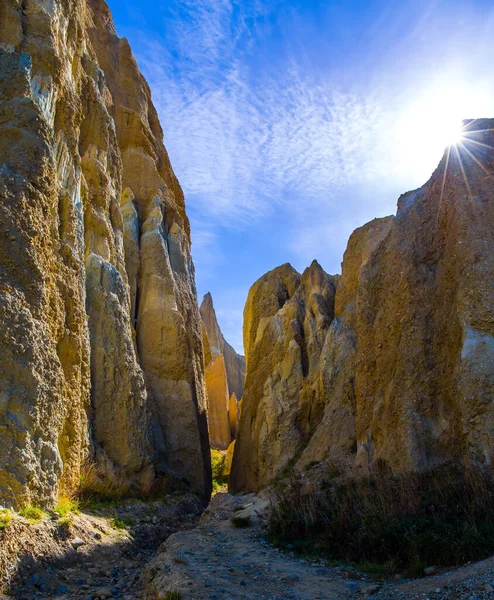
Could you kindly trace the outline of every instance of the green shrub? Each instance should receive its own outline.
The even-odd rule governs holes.
[[[12,519],[12,514],[10,510],[0,510],[0,531],[2,531],[6,529],[11,525]]]
[[[278,493],[276,504],[270,520],[269,533],[272,540],[282,545],[289,543],[296,549],[305,553],[317,551],[332,559],[382,565],[393,564],[411,574],[421,574],[426,565],[451,566],[483,558],[494,552],[494,482],[491,475],[473,467],[467,470],[458,466],[448,466],[425,473],[393,476],[383,470],[379,475],[357,479],[338,479],[315,491],[296,479]]]
[[[62,495],[59,499],[57,504],[53,510],[54,513],[60,517],[65,517],[71,513],[77,514],[79,511],[79,502],[71,498]]]
[[[118,530],[122,530],[126,528],[128,524],[128,523],[117,515],[117,516],[113,517],[111,521],[111,525],[114,529]]]
[[[211,457],[212,475],[213,495],[219,492],[226,492],[228,484],[228,476],[224,476],[225,460],[226,453],[215,449],[211,448]]]
[[[32,505],[27,505],[18,512],[23,517],[30,523],[35,524],[39,522],[48,515],[40,508]]]

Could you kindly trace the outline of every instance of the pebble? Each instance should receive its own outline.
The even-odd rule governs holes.
[[[374,594],[378,592],[380,588],[379,585],[370,585],[365,588],[364,591],[365,594],[370,595]]]
[[[111,597],[112,599],[113,595],[112,591],[106,588],[102,588],[93,593],[92,599],[101,598],[106,599]]]
[[[424,573],[427,577],[436,573],[436,567],[434,566],[430,566],[432,567],[428,567],[424,568]]]
[[[84,546],[85,544],[85,543],[82,539],[78,538],[74,538],[71,542],[72,547],[76,550],[80,547]]]

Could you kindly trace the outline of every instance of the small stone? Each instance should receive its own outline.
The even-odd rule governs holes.
[[[76,550],[80,547],[81,547],[85,545],[85,543],[82,539],[78,538],[74,538],[71,542],[72,547]]]
[[[436,567],[434,566],[430,566],[432,567],[428,567],[424,568],[424,573],[427,577],[436,573]]]
[[[441,593],[442,589],[443,588],[439,587],[435,589],[435,593]]]
[[[494,587],[489,583],[485,583],[484,588],[485,591],[489,593],[490,593],[494,592]]]
[[[364,591],[365,594],[370,595],[374,594],[378,592],[380,588],[378,585],[370,585],[365,588]]]
[[[113,596],[112,591],[106,588],[102,588],[93,593],[93,598],[101,598],[105,599],[114,597]]]

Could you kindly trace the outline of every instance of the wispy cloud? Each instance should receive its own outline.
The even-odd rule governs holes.
[[[259,56],[252,60],[258,27],[269,10],[269,3],[233,3],[229,0],[222,0],[212,3],[207,0],[188,0],[177,4],[175,18],[167,21],[166,39],[142,38],[137,58],[150,84],[166,133],[166,144],[172,158],[174,167],[187,195],[189,206],[226,226],[244,226],[295,195],[301,195],[308,201],[328,200],[330,189],[374,176],[376,171],[375,134],[384,117],[376,100],[334,90],[330,85],[315,82],[311,74],[305,74],[294,56],[285,56],[275,79],[269,75],[269,69],[256,71]]]

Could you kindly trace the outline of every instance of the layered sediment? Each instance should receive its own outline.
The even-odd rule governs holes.
[[[182,190],[174,174],[164,146],[162,130],[147,87],[126,40],[117,37],[107,5],[101,0],[65,0],[55,3],[8,0],[0,8],[0,347],[3,358],[0,368],[0,499],[2,504],[53,504],[59,491],[75,489],[83,462],[95,459],[103,473],[126,484],[146,489],[159,474],[171,473],[185,479],[197,491],[207,496],[211,488],[201,327],[190,248],[190,234]]]

